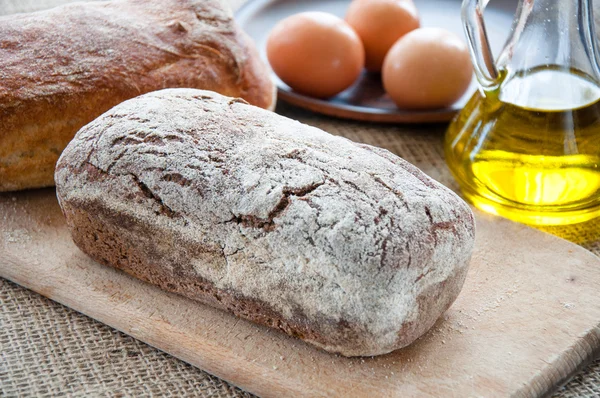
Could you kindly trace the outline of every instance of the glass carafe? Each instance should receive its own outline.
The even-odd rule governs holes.
[[[465,197],[480,209],[526,223],[540,225],[559,225],[587,221],[600,215],[600,58],[594,24],[592,0],[520,0],[508,41],[495,62],[491,52],[482,16],[486,0],[463,0],[463,18],[479,89],[449,127],[445,141],[446,160]]]

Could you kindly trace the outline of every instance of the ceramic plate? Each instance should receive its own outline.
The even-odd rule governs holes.
[[[273,74],[278,90],[279,99],[309,110],[328,115],[364,121],[418,123],[449,121],[464,105],[476,89],[475,78],[465,95],[451,107],[442,109],[419,111],[398,109],[384,92],[379,75],[363,73],[354,85],[338,95],[327,100],[316,99],[295,92]],[[236,18],[241,27],[255,40],[263,59],[267,62],[265,45],[268,34],[278,21],[290,15],[305,11],[324,11],[343,17],[349,4],[348,0],[251,0],[237,11]],[[422,27],[442,27],[464,37],[460,14],[461,0],[414,0],[420,14]],[[516,6],[518,0],[491,0],[485,11],[485,19],[491,45],[495,55],[499,53],[509,34]]]

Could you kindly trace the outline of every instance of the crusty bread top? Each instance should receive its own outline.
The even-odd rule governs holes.
[[[474,242],[474,221],[470,208],[455,194],[390,152],[344,139],[275,114],[217,94],[199,90],[173,89],[154,92],[122,103],[82,129],[64,151],[57,165],[56,179],[59,202],[89,211],[119,215],[152,232],[157,245],[169,245],[182,262],[194,262],[197,274],[220,288],[261,302],[287,317],[302,316],[319,321],[324,328],[344,321],[368,337],[362,352],[384,353],[413,340],[430,327],[460,291]],[[403,341],[400,329],[410,323],[415,330]]]
[[[0,115],[24,102],[81,95],[86,92],[148,92],[143,87],[156,87],[156,79],[160,79],[157,89],[168,87],[203,87],[214,90],[217,86],[222,94],[241,97],[258,106],[271,109],[275,100],[271,83],[267,73],[249,39],[236,25],[228,5],[218,0],[115,0],[107,2],[92,2],[72,3],[52,9],[28,14],[19,14],[0,17]]]

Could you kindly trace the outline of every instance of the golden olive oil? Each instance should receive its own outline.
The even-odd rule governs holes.
[[[515,74],[501,83],[498,89],[481,94],[477,92],[450,126],[446,136],[445,149],[448,164],[468,200],[483,210],[525,223],[540,225],[556,225],[582,222],[600,216],[600,89],[594,81],[573,71],[549,66]]]

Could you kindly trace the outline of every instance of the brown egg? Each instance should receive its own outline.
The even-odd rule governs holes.
[[[364,64],[364,50],[360,39],[351,27],[343,20],[331,14],[320,12],[303,12],[289,17],[279,22],[270,33],[267,43],[267,56],[270,64],[274,71],[281,80],[298,92],[315,97],[324,98],[337,94],[350,86],[360,74]]]
[[[418,28],[420,24],[417,10],[411,0],[353,0],[349,7],[345,19],[355,30],[361,39],[365,48],[366,62],[365,66],[368,70],[377,72],[381,71],[385,56],[394,43],[401,37],[411,31]]]
[[[468,48],[462,39],[450,32],[439,28],[423,28],[412,31],[397,41],[386,56],[382,72],[383,84],[386,91],[400,108],[418,109],[439,108],[446,107],[452,104],[460,98],[468,88],[472,78],[473,71]]]

